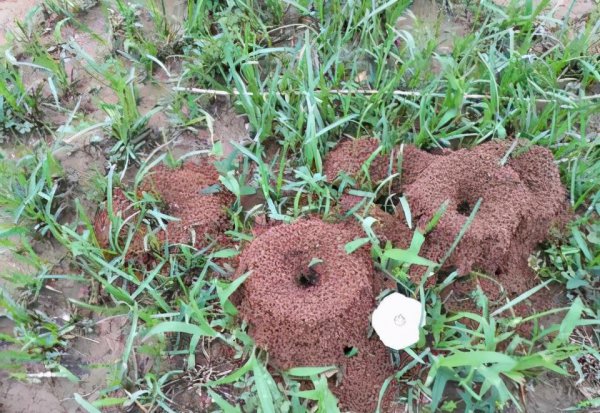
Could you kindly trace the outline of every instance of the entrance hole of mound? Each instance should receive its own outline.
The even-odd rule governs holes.
[[[348,346],[344,346],[343,351],[345,356],[347,357],[351,357],[355,356],[358,352],[358,350],[356,347],[347,345]]]
[[[464,216],[468,217],[471,213],[472,211],[472,207],[470,203],[466,200],[461,200],[463,201],[459,202],[456,209],[458,213]]]
[[[453,266],[444,266],[444,267],[438,270],[436,274],[436,277],[437,283],[441,284],[445,282],[450,275],[457,271],[457,267]]]
[[[375,204],[379,205],[386,213],[394,214],[398,208],[401,208],[400,204],[400,200],[403,196],[403,192],[395,193],[390,195],[384,190],[383,193],[377,200],[376,198]]]
[[[320,280],[320,276],[318,272],[312,267],[308,267],[300,272],[296,280],[299,287],[305,289],[312,287],[318,286]]]

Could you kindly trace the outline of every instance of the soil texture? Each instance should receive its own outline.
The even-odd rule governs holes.
[[[368,251],[361,250],[349,255],[345,252],[344,245],[361,235],[357,227],[351,225],[327,223],[317,219],[299,220],[293,224],[275,226],[258,236],[243,252],[237,274],[241,276],[250,270],[250,275],[243,285],[241,315],[249,321],[251,334],[259,345],[269,351],[271,365],[281,369],[302,366],[339,366],[343,373],[342,385],[332,388],[343,407],[358,412],[370,412],[374,410],[382,384],[393,372],[388,353],[381,341],[368,339],[369,317],[374,307],[375,297],[372,285],[374,273]],[[348,357],[346,353],[352,348],[359,350],[356,356]]]

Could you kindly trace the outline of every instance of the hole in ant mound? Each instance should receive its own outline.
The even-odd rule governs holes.
[[[345,346],[343,352],[344,350],[344,355],[347,357],[352,357],[358,354],[358,350],[356,347],[352,346]]]
[[[387,195],[382,196],[377,199],[375,203],[381,206],[384,211],[393,215],[398,207],[399,209],[400,201],[403,196],[403,192],[395,194]]]
[[[465,216],[469,216],[471,214],[472,208],[468,201],[464,200],[458,204],[456,209],[458,213]]]
[[[312,287],[318,285],[320,277],[313,267],[308,267],[299,274],[296,280],[300,288],[307,288]]]
[[[445,282],[448,278],[448,277],[458,270],[455,266],[447,266],[437,271],[436,278],[438,284]]]

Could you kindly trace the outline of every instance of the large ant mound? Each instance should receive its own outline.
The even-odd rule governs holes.
[[[461,277],[446,290],[445,307],[454,311],[476,311],[476,302],[470,295],[479,286],[492,301],[500,305],[502,300],[513,298],[534,287],[539,281],[528,265],[528,258],[538,245],[545,240],[551,227],[564,222],[566,216],[565,191],[561,183],[559,173],[550,150],[523,141],[519,142],[487,142],[472,149],[429,153],[408,145],[399,150],[402,161],[401,188],[409,203],[413,222],[422,229],[427,225],[444,202],[449,202],[446,211],[435,228],[427,237],[419,255],[438,262],[444,259],[469,217],[478,200],[482,199],[480,207],[458,246],[446,260],[439,274],[447,274],[456,269]],[[371,205],[366,213],[378,220],[372,229],[383,242],[389,241],[397,248],[408,248],[411,237],[405,222],[404,211],[397,207],[395,219],[376,205]],[[541,294],[532,297],[529,304],[521,303],[512,309],[518,316],[546,309],[546,302]],[[340,201],[340,209],[345,212],[357,205],[359,197],[344,195]],[[410,272],[411,279],[418,283],[424,274],[424,268],[413,266]],[[360,168],[361,158],[352,160],[346,152],[348,165],[343,167],[351,172]],[[483,277],[466,278],[466,275],[484,273]],[[432,276],[427,282],[430,286],[435,280]]]
[[[252,271],[242,288],[241,315],[249,321],[251,334],[258,345],[268,350],[272,366],[282,369],[300,366],[319,366],[336,365],[345,370],[344,379],[341,386],[333,390],[340,398],[343,406],[354,411],[373,411],[383,380],[393,373],[384,344],[368,340],[369,318],[375,303],[372,282],[374,275],[371,260],[367,251],[361,250],[349,255],[344,250],[345,244],[362,235],[354,226],[327,223],[313,219],[270,228],[255,239],[242,253],[237,275]],[[358,356],[349,358],[346,354],[352,348],[358,349]]]
[[[170,168],[165,165],[159,165],[145,178],[140,189],[153,194],[159,198],[166,206],[166,213],[178,219],[177,221],[168,221],[166,234],[159,234],[159,238],[166,237],[170,244],[176,243],[189,244],[198,247],[205,246],[208,242],[218,238],[231,225],[227,213],[227,207],[233,202],[234,196],[220,185],[218,172],[212,163],[205,159],[198,164],[188,161],[178,168]]]
[[[448,267],[455,267],[463,276],[476,269],[489,274],[513,274],[506,288],[521,291],[530,285],[522,277],[523,271],[518,271],[523,263],[536,246],[546,237],[549,229],[559,218],[564,210],[565,191],[550,151],[540,147],[517,147],[503,166],[502,161],[510,148],[510,142],[490,142],[469,150],[463,149],[444,156],[436,156],[429,165],[404,191],[410,205],[412,214],[419,226],[424,227],[444,202],[448,201],[448,207],[435,229],[429,236],[423,252],[431,260],[442,260],[463,227],[477,202],[481,198],[481,205],[458,247],[444,264]]]
[[[282,369],[306,365],[334,364],[344,358],[344,347],[353,346],[359,338],[365,336],[369,326],[369,315],[374,303],[374,299],[370,281],[373,275],[370,257],[361,252],[349,255],[344,252],[344,244],[354,239],[354,234],[344,226],[324,223],[318,220],[308,220],[289,225],[282,225],[272,228],[254,240],[241,256],[239,272],[253,271],[243,287],[244,300],[241,311],[244,317],[250,321],[252,334],[259,345],[268,348],[273,364]]]
[[[344,174],[355,180],[364,175],[363,166],[373,155],[378,149],[381,142],[377,139],[372,138],[366,139],[347,140],[340,143],[332,150],[324,161],[323,173],[331,183]],[[383,180],[389,176],[388,171],[395,169],[395,165],[390,165],[390,158],[378,153],[370,162],[368,171],[371,182],[378,182]]]
[[[199,164],[188,162],[177,168],[170,168],[165,165],[159,165],[144,179],[139,192],[149,192],[165,204],[163,212],[175,218],[168,221],[165,232],[161,229],[157,230],[156,238],[161,244],[167,241],[171,244],[177,243],[190,244],[196,247],[206,246],[208,242],[219,239],[230,224],[227,214],[227,208],[233,200],[233,195],[220,187],[217,169],[207,160],[203,160]],[[130,221],[133,216],[139,212],[121,189],[115,188],[112,195],[113,214],[120,215],[122,219]],[[145,250],[144,245],[148,244],[144,239],[149,230],[142,225],[132,237],[126,257],[143,262],[147,261],[149,251]],[[111,221],[109,218],[107,209],[102,209],[97,214],[94,221],[95,234],[101,248],[109,248],[109,243]],[[127,236],[127,226],[123,226],[119,235],[119,241],[124,242]]]
[[[460,275],[467,275],[473,271],[488,274],[494,278],[480,280],[479,285],[492,300],[499,300],[502,294],[512,298],[534,287],[539,281],[528,265],[528,258],[538,245],[546,238],[551,227],[563,221],[566,214],[565,201],[566,194],[550,151],[538,146],[527,146],[526,142],[519,142],[513,149],[510,142],[489,142],[470,150],[464,149],[441,156],[434,156],[430,163],[404,191],[410,205],[413,216],[421,228],[426,225],[443,202],[449,201],[447,210],[432,233],[428,235],[427,240],[421,252],[423,256],[439,262],[449,250],[479,199],[481,203],[480,207],[458,246],[446,261],[442,272],[457,269]],[[454,295],[446,303],[447,308],[454,310],[474,310],[475,303],[468,298],[468,293],[477,287],[473,282],[460,280],[450,287]],[[524,314],[530,312],[524,305],[515,309],[517,313]],[[536,311],[543,309],[543,300],[535,299],[537,306]]]

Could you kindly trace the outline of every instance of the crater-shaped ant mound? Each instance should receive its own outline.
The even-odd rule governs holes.
[[[444,258],[480,199],[480,207],[458,246],[445,262],[440,274],[456,269],[462,277],[474,272],[484,273],[488,278],[458,280],[448,288],[445,304],[448,309],[456,311],[476,311],[476,301],[469,297],[478,284],[493,303],[503,298],[513,298],[536,286],[540,281],[529,267],[528,258],[538,245],[545,240],[552,226],[563,223],[568,215],[565,201],[566,193],[550,151],[525,141],[487,142],[474,148],[430,153],[408,145],[402,148],[401,190],[409,203],[413,223],[424,229],[444,202],[449,202],[446,211],[433,231],[428,235],[419,255],[438,262]],[[367,213],[378,220],[373,229],[382,241],[391,241],[396,248],[408,248],[411,239],[402,208],[396,208],[395,219],[376,205],[371,205]],[[547,304],[541,292],[530,298],[531,308],[525,304],[516,306],[514,310],[519,316],[546,309]],[[348,164],[342,167],[347,171],[354,171],[361,167],[361,158],[352,159],[352,154],[341,144],[331,152],[338,158],[343,157]],[[349,211],[361,198],[345,195],[339,200],[342,211]],[[424,273],[423,268],[413,266],[409,274],[417,284]],[[433,277],[428,280],[429,285],[436,281]]]
[[[163,165],[156,166],[144,179],[138,192],[149,192],[164,204],[162,212],[177,219],[167,221],[166,230],[158,229],[155,235],[160,244],[167,241],[171,244],[183,243],[199,247],[206,246],[212,240],[218,240],[229,227],[230,223],[227,214],[227,208],[233,201],[233,195],[219,185],[219,173],[209,159],[204,159],[200,163],[186,162],[181,167],[173,168]],[[96,216],[94,223],[95,232],[99,245],[103,248],[109,248],[110,222],[107,209],[102,209]],[[138,212],[122,190],[115,187],[112,200],[114,214],[120,214],[125,221]],[[143,225],[132,238],[127,256],[145,262],[148,251],[144,251],[144,238],[148,231]],[[127,235],[127,226],[121,230],[120,239],[124,242]]]
[[[456,267],[461,275],[466,275],[475,270],[484,272],[497,278],[509,293],[521,293],[534,286],[536,281],[527,265],[527,259],[537,245],[545,239],[551,226],[559,221],[565,212],[565,191],[561,183],[559,173],[550,151],[538,146],[527,147],[523,141],[507,156],[512,142],[490,142],[478,146],[473,149],[463,149],[444,156],[434,156],[432,161],[404,191],[418,225],[424,227],[443,203],[448,201],[447,209],[425,244],[422,253],[430,259],[440,261],[450,248],[480,198],[480,207],[458,246],[445,263],[445,267]]]
[[[528,264],[528,258],[547,237],[550,229],[565,222],[567,215],[566,194],[551,152],[544,148],[522,141],[511,147],[514,142],[489,142],[470,149],[462,149],[443,156],[433,156],[428,166],[403,190],[419,227],[424,227],[442,203],[448,201],[447,210],[435,228],[427,237],[421,255],[438,262],[445,256],[480,199],[480,207],[458,246],[446,261],[443,269],[456,269],[463,278],[456,281],[444,291],[445,307],[452,311],[479,311],[471,293],[479,287],[490,300],[490,307],[496,308],[536,286],[540,281]],[[549,309],[551,304],[544,290],[530,297],[529,302],[516,305],[513,310],[517,316],[525,316]],[[519,325],[519,331],[528,336],[532,324]],[[412,271],[415,282],[424,272]],[[479,273],[485,273],[484,277],[476,276],[465,277]]]
[[[318,366],[337,365],[344,371],[342,385],[333,389],[343,406],[354,411],[373,411],[376,405],[380,388],[386,378],[393,373],[385,347],[377,340],[368,340],[369,318],[375,303],[372,282],[374,275],[371,259],[367,251],[360,250],[348,255],[344,247],[349,242],[361,236],[360,231],[353,225],[326,223],[316,218],[270,228],[255,239],[242,253],[237,275],[252,271],[242,287],[241,315],[250,323],[249,331],[259,346],[268,349],[272,366],[282,369],[301,366]],[[358,355],[351,357],[346,356],[350,348],[358,349]]]

